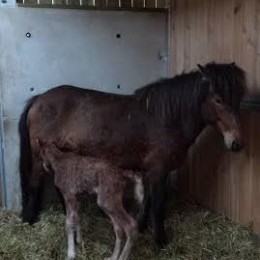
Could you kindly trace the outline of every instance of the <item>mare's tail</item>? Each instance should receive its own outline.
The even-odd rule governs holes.
[[[28,100],[28,101],[21,115],[19,122],[19,126],[20,146],[20,159],[19,163],[20,175],[21,186],[22,196],[22,217],[24,221],[29,221],[27,212],[26,211],[29,202],[30,190],[30,180],[32,168],[32,154],[30,142],[29,131],[27,123],[28,112],[35,101],[38,97],[39,96],[35,96]]]

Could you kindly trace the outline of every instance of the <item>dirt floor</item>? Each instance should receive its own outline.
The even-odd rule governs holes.
[[[167,260],[171,259],[178,260],[232,260],[253,260],[260,259],[260,249],[259,240],[250,231],[235,224],[223,217],[193,204],[188,203],[178,200],[169,207],[167,226],[167,231],[169,235],[170,243],[165,249],[157,251],[153,243],[150,234],[140,235],[134,249],[131,258],[133,260],[146,260],[150,259]],[[60,206],[52,206],[50,210],[46,211],[42,214],[41,221],[37,223],[34,227],[22,223],[17,215],[13,213],[0,212],[0,259],[9,260],[41,260],[60,259],[64,260],[66,255],[66,239],[64,227],[64,217]],[[84,208],[81,218],[83,233],[83,242],[77,249],[77,259],[96,260],[102,259],[110,255],[113,247],[114,237],[112,227],[108,218],[104,216],[94,203],[89,202]]]

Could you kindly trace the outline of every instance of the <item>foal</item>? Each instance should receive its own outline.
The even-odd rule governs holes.
[[[143,185],[142,180],[138,175],[132,171],[123,171],[118,168],[112,166],[103,160],[96,159],[89,157],[85,157],[68,152],[64,152],[59,149],[53,144],[46,144],[41,147],[41,154],[44,168],[49,172],[54,172],[55,185],[59,188],[64,198],[66,210],[66,224],[68,239],[68,260],[75,260],[75,241],[80,244],[81,240],[78,211],[79,209],[79,202],[76,196],[85,192],[92,194],[97,194],[97,203],[102,210],[109,216],[112,222],[116,238],[114,250],[112,255],[108,260],[124,260],[128,259],[132,245],[138,233],[136,220],[128,214],[123,205],[123,195],[126,184],[130,182],[134,184],[135,198],[141,205],[143,198]],[[125,234],[126,242],[121,254],[120,255],[122,239]]]

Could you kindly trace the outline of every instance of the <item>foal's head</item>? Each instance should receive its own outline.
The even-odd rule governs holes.
[[[239,90],[239,86],[237,86],[238,90],[235,89],[236,86],[233,86],[233,90],[231,89],[226,90],[224,85],[221,90],[220,86],[216,86],[216,79],[213,81],[206,68],[198,65],[201,72],[203,76],[203,82],[209,89],[209,93],[206,98],[202,105],[202,116],[205,123],[212,125],[223,135],[226,147],[230,150],[235,151],[240,151],[243,147],[243,139],[241,129],[241,124],[239,114],[239,105],[243,94],[241,90]],[[232,67],[233,65],[235,70],[237,67],[233,64],[229,64],[225,73],[232,73]],[[218,84],[222,84],[219,80]],[[235,84],[232,81],[231,84]]]
[[[54,142],[43,142],[38,139],[37,141],[40,149],[40,156],[42,160],[43,164],[43,167],[46,172],[51,172],[52,166],[57,164],[63,157],[63,155],[62,151],[60,151]]]

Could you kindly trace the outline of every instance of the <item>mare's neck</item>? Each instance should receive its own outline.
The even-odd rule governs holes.
[[[198,115],[197,120],[194,117],[194,115],[191,115],[186,118],[185,122],[182,123],[182,129],[185,140],[185,142],[188,148],[189,147],[193,145],[193,144],[196,140],[198,136],[199,136],[206,126],[201,117],[201,115]]]

